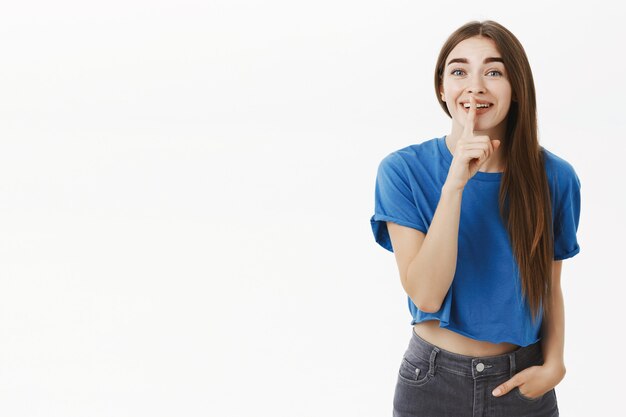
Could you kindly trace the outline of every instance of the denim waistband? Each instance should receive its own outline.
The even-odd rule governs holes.
[[[405,354],[407,357],[415,356],[423,360],[430,362],[432,370],[441,369],[476,379],[487,376],[505,374],[514,375],[518,369],[524,369],[532,365],[543,363],[542,347],[540,341],[524,347],[519,347],[514,351],[503,354],[491,356],[469,356],[456,353],[435,346],[419,336],[412,329],[412,336]]]

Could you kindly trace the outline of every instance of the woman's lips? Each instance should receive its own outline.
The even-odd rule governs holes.
[[[490,110],[493,106],[493,104],[492,104],[488,106],[490,107],[477,108],[476,111],[476,115],[480,115],[485,113]],[[460,105],[465,113],[469,113],[469,107],[467,108],[462,104]]]

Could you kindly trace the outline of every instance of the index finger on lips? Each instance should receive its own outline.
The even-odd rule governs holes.
[[[470,94],[470,105],[468,113],[466,119],[464,129],[464,133],[467,135],[472,135],[474,131],[475,123],[476,105],[476,101],[473,95],[474,94]]]

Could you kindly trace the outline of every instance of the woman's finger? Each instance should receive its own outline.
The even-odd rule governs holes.
[[[473,94],[470,94],[470,105],[465,124],[463,132],[463,136],[468,137],[472,137],[474,132],[475,122],[476,106],[476,102]]]

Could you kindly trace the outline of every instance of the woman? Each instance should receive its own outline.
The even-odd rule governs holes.
[[[376,242],[395,254],[402,285],[406,293],[414,327],[409,344],[400,364],[393,404],[394,416],[559,416],[555,387],[564,377],[564,309],[560,281],[562,260],[576,255],[580,249],[576,238],[580,209],[580,182],[572,165],[538,144],[534,82],[526,54],[518,39],[503,26],[493,21],[469,22],[454,32],[444,44],[436,64],[435,87],[438,100],[453,124],[447,135],[402,148],[384,157],[378,168],[375,191],[375,213],[370,220]]]

